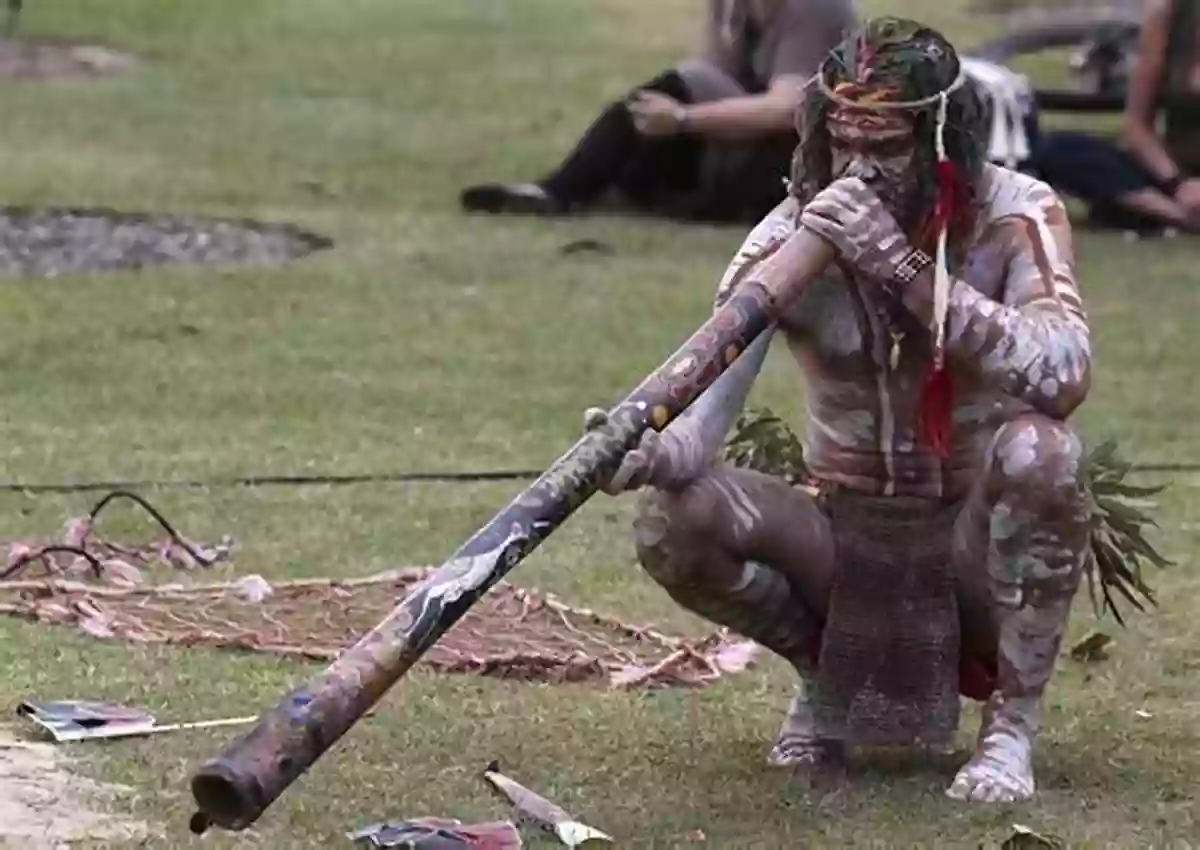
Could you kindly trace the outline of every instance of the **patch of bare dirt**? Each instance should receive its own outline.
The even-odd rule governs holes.
[[[66,274],[142,269],[173,264],[211,264],[229,266],[278,266],[332,246],[332,240],[288,224],[275,224],[245,220],[224,220],[195,216],[123,212],[107,209],[39,208],[0,206],[0,277],[31,277],[52,278]]]
[[[146,834],[146,826],[101,812],[101,804],[129,793],[129,789],[103,785],[71,773],[61,750],[52,745],[21,740],[13,736],[9,730],[0,727],[0,848],[15,850],[65,850],[74,841],[90,840],[115,841],[139,839]]]
[[[132,69],[137,63],[136,58],[117,50],[99,45],[56,41],[0,38],[0,79],[39,79],[61,77],[92,77],[123,72]]]

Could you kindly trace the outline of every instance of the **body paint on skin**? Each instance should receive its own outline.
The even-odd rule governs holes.
[[[990,239],[1006,239],[1010,249],[1002,303],[995,302],[961,279],[952,281],[946,348],[955,366],[973,373],[982,382],[1053,418],[1064,419],[1082,402],[1090,386],[1091,350],[1087,317],[1074,275],[1074,258],[1069,224],[1063,204],[1045,185],[1029,177],[989,167],[985,171],[985,201],[990,212],[987,223]],[[930,303],[926,285],[911,287],[904,299],[920,318],[927,316]]]
[[[666,486],[678,486],[688,483],[722,449],[726,435],[744,408],[746,400],[764,363],[777,328],[772,326],[762,333],[738,358],[694,403],[660,433],[659,450],[662,454],[661,468],[655,483]],[[746,279],[795,233],[794,220],[797,208],[795,200],[789,197],[779,204],[746,238],[720,280],[714,300],[715,307],[723,304],[735,291],[738,283]]]
[[[1088,538],[1079,438],[1053,414],[1083,398],[1090,355],[1085,314],[1074,285],[1069,236],[1042,184],[1017,173],[990,168],[985,175],[976,244],[965,246],[965,278],[956,282],[952,296],[949,352],[956,377],[955,446],[945,470],[917,440],[916,409],[923,360],[919,341],[905,344],[897,369],[890,368],[871,273],[855,268],[854,282],[835,274],[815,287],[779,325],[808,383],[809,424],[805,460],[817,476],[863,492],[979,500],[961,518],[981,524],[957,560],[985,586],[984,597],[971,602],[996,618],[998,677],[974,753],[946,793],[978,801],[1021,800],[1034,793],[1032,754],[1040,696],[1050,678],[1082,569]],[[714,470],[640,516],[639,560],[682,606],[735,630],[754,629],[794,660],[805,629],[786,631],[768,603],[772,581],[784,593],[821,565],[829,548],[828,527],[810,522],[803,534],[790,534],[774,524],[787,491],[729,489]],[[770,758],[772,762],[803,764],[816,757],[809,745],[818,737],[801,692],[793,703]],[[775,534],[779,562],[758,559],[750,570],[740,544]],[[861,330],[858,350],[821,335],[833,323],[848,323]],[[734,279],[749,260],[740,252],[725,280]],[[778,237],[793,225],[782,219],[767,228]],[[1046,226],[1030,228],[1020,222],[1041,217]],[[698,404],[693,407],[699,420],[712,414]]]
[[[1027,698],[1007,701],[997,698],[985,708],[983,725],[973,761],[957,774],[946,794],[952,799],[992,803],[1017,802],[1031,798],[1036,790],[1032,764],[1032,744],[1038,728],[1038,700]]]
[[[1001,612],[997,651],[999,667],[998,687],[985,710],[977,750],[946,793],[955,799],[1008,803],[1030,798],[1035,791],[1032,756],[1040,699],[1052,675],[1068,625],[1071,603],[1082,576],[1089,540],[1089,514],[1083,480],[1081,441],[1065,425],[1036,415],[1002,428],[991,445],[988,481],[981,484],[981,490],[998,493],[989,510],[987,564],[993,603]]]
[[[709,472],[681,495],[651,489],[641,497],[634,523],[634,537],[638,559],[648,576],[664,588],[680,606],[754,641],[791,663],[798,671],[812,669],[816,623],[783,574],[745,554],[751,539],[762,535],[764,492],[748,493],[730,472]],[[770,489],[790,488],[784,483],[771,480],[763,483]],[[708,532],[715,524],[720,526],[720,540],[713,539]],[[736,501],[730,499],[725,486],[737,488]]]
[[[812,707],[813,682],[802,679],[800,685],[789,706],[787,713],[768,756],[768,764],[774,767],[794,769],[799,768],[809,770],[841,764],[845,754],[844,743],[821,734],[815,713]]]

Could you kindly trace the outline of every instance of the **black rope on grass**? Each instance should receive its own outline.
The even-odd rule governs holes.
[[[155,479],[120,481],[99,481],[48,483],[0,482],[0,492],[45,493],[74,493],[94,491],[128,491],[136,489],[206,489],[279,486],[291,487],[310,486],[343,486],[382,483],[473,483],[537,479],[546,470],[486,470],[461,472],[439,472],[427,471],[336,475],[332,474],[225,477],[206,479]],[[1200,463],[1144,463],[1131,465],[1130,471],[1137,473],[1200,473]],[[125,493],[130,498],[139,498],[130,493]]]
[[[201,553],[184,538],[159,511],[144,498],[125,489],[113,489],[94,505],[88,515],[88,528],[83,537],[90,535],[100,512],[113,501],[123,498],[135,502],[151,515],[176,545],[182,548],[201,566],[211,566],[216,563],[216,558]],[[21,572],[31,563],[41,560],[49,576],[58,571],[52,560],[44,558],[49,554],[59,552],[71,553],[83,558],[88,562],[97,579],[103,579],[104,565],[97,557],[84,549],[82,545],[52,544],[39,547],[20,556],[0,572],[0,581],[9,579]]]
[[[23,555],[0,572],[0,580],[5,580],[19,573],[32,562],[41,560],[48,554],[56,552],[72,553],[87,560],[97,578],[103,578],[103,566],[96,557],[82,548],[75,546],[55,544],[44,546]],[[56,571],[52,561],[43,559],[48,574],[52,574]]]
[[[230,487],[303,486],[340,486],[377,483],[434,482],[464,483],[517,480],[532,480],[543,474],[545,470],[496,470],[475,472],[432,472],[296,475],[225,477],[192,480],[180,479],[46,483],[0,482],[0,491],[7,492],[46,493],[73,493],[95,491],[174,488],[183,489],[212,489]]]
[[[194,559],[203,566],[210,566],[215,563],[215,559],[201,554],[184,539],[163,516],[158,510],[142,497],[125,489],[115,489],[99,501],[89,513],[89,520],[94,523],[100,511],[115,499],[120,498],[128,499],[138,504],[153,517],[174,542],[182,548]]]

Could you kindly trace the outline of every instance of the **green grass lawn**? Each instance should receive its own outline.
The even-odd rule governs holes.
[[[691,43],[694,0],[105,0],[33,0],[24,18],[28,34],[97,40],[144,56],[143,70],[106,80],[0,83],[0,200],[287,219],[333,237],[335,249],[281,270],[188,269],[0,283],[0,478],[24,481],[546,466],[576,439],[584,408],[618,401],[704,320],[716,281],[742,233],[601,218],[561,223],[462,218],[455,207],[458,188],[477,179],[532,176],[565,150],[602,102],[663,67]],[[631,847],[683,847],[697,828],[714,848],[995,846],[1017,821],[1061,836],[1073,847],[1184,847],[1198,839],[1193,780],[1200,771],[1200,626],[1194,618],[1200,475],[1180,475],[1162,499],[1160,546],[1179,566],[1155,578],[1164,606],[1120,633],[1112,660],[1088,667],[1065,660],[1051,692],[1038,758],[1041,798],[1022,807],[967,807],[940,796],[956,764],[868,763],[850,786],[828,794],[796,789],[762,763],[792,682],[775,662],[700,692],[612,693],[413,673],[246,833],[189,836],[189,773],[230,738],[227,730],[73,748],[88,774],[137,789],[117,806],[153,827],[146,848],[308,848],[349,846],[341,833],[376,819],[434,815],[488,819],[504,814],[477,775],[490,759]],[[147,492],[194,539],[235,536],[237,570],[272,577],[359,576],[387,568],[440,561],[521,489],[508,484]],[[1200,461],[1193,377],[1199,311],[1194,241],[1127,244],[1119,236],[1079,235],[1079,274],[1095,327],[1098,373],[1079,423],[1091,441],[1114,437],[1140,462]],[[27,697],[104,697],[147,704],[161,716],[232,716],[264,710],[317,667],[265,657],[102,644],[70,632],[0,618],[0,711]],[[680,629],[700,628],[639,573],[632,554],[628,501],[597,497],[510,576],[579,604]],[[0,495],[0,539],[51,534],[94,497]],[[864,10],[905,9],[970,42],[984,23],[947,2],[874,3]],[[782,356],[774,356],[753,400],[797,418],[803,396]],[[585,237],[610,243],[613,255],[561,254],[561,246]],[[1072,635],[1096,625],[1082,596]],[[963,747],[974,732],[974,713],[964,720]]]

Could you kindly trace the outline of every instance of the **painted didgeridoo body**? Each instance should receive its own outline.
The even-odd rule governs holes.
[[[473,604],[540,544],[599,489],[600,482],[617,470],[625,454],[637,445],[646,428],[663,429],[719,377],[758,336],[779,320],[808,282],[821,273],[834,258],[832,246],[802,227],[747,279],[677,351],[610,412],[608,424],[586,434],[537,479],[404,598],[386,618],[313,679],[295,689],[218,756],[201,765],[190,784],[198,809],[191,821],[192,832],[202,832],[212,825],[240,831],[254,823],[266,808],[374,705]]]

